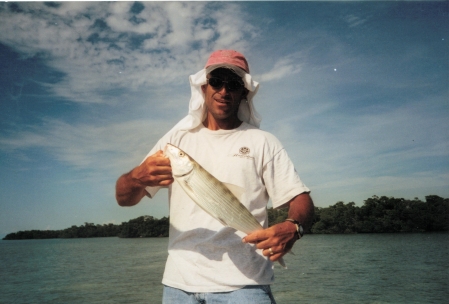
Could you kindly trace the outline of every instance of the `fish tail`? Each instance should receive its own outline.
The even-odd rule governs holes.
[[[278,259],[278,263],[285,269],[288,269],[283,258],[279,258],[281,259]]]

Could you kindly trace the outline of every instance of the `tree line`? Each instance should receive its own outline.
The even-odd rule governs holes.
[[[418,199],[411,200],[382,196],[383,197],[374,196],[364,201],[363,205],[359,207],[353,202],[348,203],[340,202],[328,207],[315,207],[315,219],[309,233],[320,234],[365,233],[429,232],[440,231],[449,231],[449,200],[435,195],[425,196],[425,202]],[[119,225],[110,224],[98,225],[91,223],[86,223],[80,226],[74,226],[61,230],[39,230],[21,231],[7,235],[2,240],[35,239],[64,238],[118,237],[125,238],[150,237],[167,237],[169,232],[169,218],[165,217],[157,219],[151,216],[142,216]],[[268,208],[268,220],[270,226],[284,221],[288,215],[288,209],[278,209]]]
[[[140,237],[167,237],[169,229],[169,219],[165,217],[158,219],[151,216],[142,216],[127,222],[124,222],[119,225],[112,224],[96,225],[92,223],[85,223],[84,225],[78,226],[74,225],[69,228],[61,230],[38,230],[20,231],[15,233],[11,233],[5,236],[3,240],[37,239],[68,238],[82,238],[105,237],[137,238]]]
[[[316,208],[315,220],[311,230],[312,233],[320,234],[345,233],[385,233],[408,232],[426,232],[449,231],[449,199],[445,199],[435,195],[425,196],[425,202],[418,199],[408,200],[402,198],[384,197],[374,196],[366,200],[361,207],[356,206],[353,202],[346,204],[339,202],[334,205],[327,208]]]

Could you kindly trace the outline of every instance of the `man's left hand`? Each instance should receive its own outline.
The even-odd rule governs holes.
[[[291,222],[283,222],[272,226],[266,229],[257,231],[250,234],[243,238],[243,243],[249,243],[256,244],[257,249],[262,249],[263,255],[269,257],[271,261],[276,261],[290,251],[297,239],[296,225]]]

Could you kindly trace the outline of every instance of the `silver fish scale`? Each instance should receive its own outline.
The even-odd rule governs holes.
[[[179,178],[180,184],[191,198],[205,211],[223,224],[248,234],[263,228],[255,218],[248,210],[233,194],[227,187],[204,169],[198,163],[194,162],[194,168],[191,173],[183,177]]]

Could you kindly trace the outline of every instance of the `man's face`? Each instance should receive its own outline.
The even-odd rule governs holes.
[[[212,77],[219,78],[225,82],[220,88],[215,88],[209,83],[202,86],[203,93],[205,94],[205,104],[210,115],[217,121],[221,121],[236,118],[239,105],[241,100],[245,98],[248,92],[243,86],[236,90],[232,90],[232,85],[228,85],[226,82],[234,80],[242,82],[241,78],[230,70],[225,68],[220,68],[213,71],[208,75],[208,79]]]

